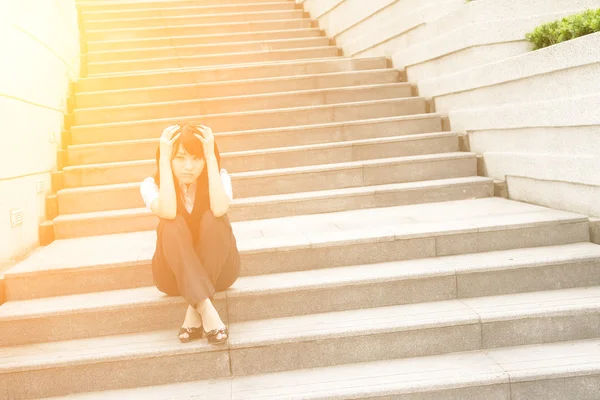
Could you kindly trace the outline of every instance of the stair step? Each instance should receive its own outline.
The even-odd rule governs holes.
[[[191,116],[172,118],[154,119],[150,120],[73,126],[71,130],[73,144],[83,144],[155,138],[168,126],[177,123],[201,123],[211,127],[214,132],[228,132],[311,125],[381,118],[424,114],[426,108],[425,99],[420,97],[389,99],[337,104],[297,107],[282,109],[250,111],[209,115],[205,114],[198,114]]]
[[[584,216],[494,197],[489,198],[349,211],[233,223],[242,257],[242,275],[246,276],[422,258],[574,243],[589,241],[589,219]],[[5,272],[6,297],[9,301],[23,299],[128,288],[152,285],[149,263],[154,252],[155,231],[138,232],[63,240],[58,240],[34,253],[27,259]],[[74,247],[81,251],[73,252]]]
[[[389,83],[385,84],[370,85],[336,88],[301,90],[290,92],[270,93],[199,99],[117,106],[99,107],[74,110],[75,125],[87,125],[174,117],[201,114],[205,115],[291,108],[321,105],[352,103],[376,100],[407,98],[412,96],[412,88],[410,83]]]
[[[262,3],[258,0],[256,3],[219,5],[177,5],[172,7],[145,8],[130,10],[90,11],[83,11],[81,14],[85,26],[90,26],[88,22],[109,20],[114,21],[149,18],[168,17],[175,17],[185,15],[193,15],[200,16],[220,14],[251,13],[271,11],[295,10],[296,6],[294,2],[288,1],[283,1],[266,3]],[[143,26],[142,23],[133,26]]]
[[[381,307],[387,306],[520,293],[600,285],[600,246],[589,243],[576,244],[433,258],[246,277],[239,278],[232,288],[215,296],[215,304],[230,323],[256,320]],[[183,298],[166,296],[153,286],[140,288],[8,302],[0,308],[1,346],[9,346],[174,328],[178,328],[187,306]]]
[[[293,77],[282,77],[216,82],[196,83],[118,90],[111,90],[96,92],[85,92],[76,94],[77,106],[75,113],[87,108],[160,102],[167,102],[237,96],[325,89],[397,83],[399,79],[398,70],[384,69],[380,70],[357,71],[308,75],[300,75]]]
[[[188,382],[154,386],[73,395],[68,398],[75,400],[99,400],[143,398],[149,400],[164,400],[176,398],[192,398],[250,400],[309,399],[318,400],[352,398],[358,396],[362,399],[375,399],[390,398],[406,400],[427,399],[484,399],[488,400],[537,399],[542,392],[545,399],[564,399],[595,400],[600,376],[600,340],[582,340],[446,354],[434,356],[372,362],[249,376]]]
[[[339,50],[334,46],[322,46],[316,47],[297,48],[276,50],[267,50],[231,53],[201,55],[181,56],[149,59],[101,62],[88,62],[87,67],[88,75],[100,75],[108,73],[116,73],[146,71],[195,67],[204,66],[217,66],[235,64],[246,64],[317,58],[335,57],[339,57]]]
[[[240,53],[255,51],[279,50],[328,46],[331,41],[326,37],[312,37],[307,38],[291,39],[235,42],[224,44],[210,44],[177,46],[173,45],[164,47],[137,49],[131,49],[112,51],[88,52],[87,59],[89,63],[104,62],[109,62],[138,61],[146,59],[153,59],[173,57],[184,57],[200,55]]]
[[[371,186],[285,195],[265,196],[234,200],[229,214],[231,221],[239,221],[281,217],[372,208],[489,197],[493,195],[493,180],[486,178],[465,178],[443,179],[424,182]],[[60,238],[76,237],[127,232],[134,226],[141,230],[155,229],[158,220],[143,204],[139,194],[138,185],[123,184],[110,187],[96,193],[90,192],[77,196],[77,193],[71,193],[72,198],[70,203],[61,198],[59,204],[61,208],[71,207],[67,211],[77,211],[80,213],[65,213],[54,219],[56,236]],[[88,199],[90,204],[83,203],[83,199]]]
[[[129,1],[119,1],[115,0],[107,1],[97,1],[92,0],[88,1],[81,1],[77,0],[77,7],[84,12],[124,11],[130,10],[158,9],[157,8],[167,9],[175,7],[194,6],[213,6],[240,5],[256,3],[281,3],[283,0],[256,0],[252,1],[242,0],[169,0]]]
[[[239,23],[274,21],[300,19],[304,17],[304,12],[300,9],[293,9],[291,10],[281,10],[250,12],[241,13],[237,12],[229,13],[220,13],[208,14],[201,11],[197,14],[183,13],[173,16],[144,17],[140,18],[136,17],[130,18],[112,18],[104,20],[88,20],[83,22],[85,29],[92,31],[107,30],[130,29],[150,29],[164,27],[173,27],[200,24],[218,24]],[[194,12],[194,8],[190,11]]]
[[[76,92],[92,92],[110,90],[116,90],[196,83],[213,83],[227,81],[282,77],[288,77],[292,78],[297,75],[307,75],[340,72],[361,71],[387,68],[387,60],[381,56],[371,58],[328,58],[322,59],[282,61],[275,63],[266,63],[259,65],[231,65],[215,67],[202,67],[193,69],[162,71],[153,71],[143,73],[81,78],[78,82]]]
[[[405,116],[335,123],[245,131],[214,133],[222,154],[234,151],[246,151],[305,145],[335,143],[346,141],[387,138],[402,135],[407,136],[441,131],[441,116],[437,114],[422,114],[415,116]],[[70,165],[94,164],[152,159],[156,154],[158,138],[90,144],[72,145],[68,147],[68,157]]]
[[[272,3],[240,5],[182,7],[148,9],[142,10],[93,12],[85,12],[81,13],[84,28],[92,30],[138,28],[160,26],[164,25],[171,26],[189,24],[240,22],[255,21],[267,21],[279,19],[290,19],[301,18],[305,15],[303,10],[295,7],[294,2],[283,2],[279,3]]]
[[[111,51],[118,51],[132,49],[140,49],[170,46],[179,46],[200,45],[232,43],[245,41],[254,42],[266,40],[277,40],[306,38],[323,36],[322,31],[318,28],[306,28],[304,29],[292,29],[276,31],[271,31],[230,34],[173,36],[160,38],[98,41],[87,41],[87,47],[89,52]]]
[[[291,30],[311,28],[315,27],[310,19],[306,18],[295,18],[293,19],[284,19],[242,22],[193,24],[172,26],[162,26],[141,28],[137,28],[89,30],[86,31],[86,39],[90,41],[125,40],[131,39],[156,38],[161,38],[173,36],[185,36],[219,34],[234,34],[260,32],[271,30]]]
[[[300,194],[307,192],[358,187],[366,187],[402,182],[413,182],[475,176],[476,160],[475,154],[449,153],[435,157],[408,157],[396,159],[384,159],[377,163],[349,163],[312,168],[293,168],[277,170],[269,170],[255,174],[241,173],[231,175],[235,191],[234,195],[240,198],[251,198],[257,196],[279,195],[291,193]],[[56,238],[64,238],[115,233],[154,229],[158,220],[147,209],[123,210],[126,205],[140,204],[139,182],[128,185],[119,185],[106,192],[105,187],[94,187],[90,190],[74,189],[64,194],[60,191],[58,200],[60,209],[76,207],[112,208],[112,211],[60,215],[54,219]],[[470,191],[448,187],[439,191],[435,188],[418,192],[412,196],[404,197],[401,190],[388,195],[392,199],[372,193],[372,202],[385,201],[402,204],[419,202],[419,195],[439,201],[489,195],[491,189],[489,180],[484,187],[476,186]],[[287,215],[295,211],[283,205],[255,207],[251,206],[240,211],[239,218],[260,219],[270,214],[283,212]],[[364,208],[360,198],[354,197],[346,207],[355,208]],[[337,208],[329,199],[319,207]],[[313,213],[311,204],[305,204],[306,213]]]
[[[230,336],[228,345],[212,346],[203,341],[182,345],[177,338],[175,329],[0,348],[0,371],[3,375],[18,372],[18,378],[10,379],[12,392],[18,398],[44,395],[60,395],[75,392],[113,389],[233,376],[238,376],[384,360],[389,360],[440,354],[575,340],[591,339],[596,335],[600,310],[600,287],[590,287],[395,306],[235,323],[230,323]],[[63,385],[55,385],[59,373]],[[134,373],[144,366],[144,374]],[[87,379],[78,378],[83,370]],[[197,366],[190,371],[190,363]]]
[[[328,143],[236,152],[221,152],[221,166],[231,173],[245,172],[357,161],[386,158],[458,152],[458,134],[450,131],[424,134]],[[156,173],[155,147],[152,159],[146,159],[99,164],[90,164],[63,168],[63,180],[65,188],[71,188],[119,183],[138,182]]]

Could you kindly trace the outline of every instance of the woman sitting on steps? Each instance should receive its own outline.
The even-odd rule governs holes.
[[[228,340],[228,330],[211,301],[216,291],[222,291],[230,287],[240,275],[240,257],[230,223],[226,214],[232,199],[231,182],[226,170],[220,168],[220,155],[210,128],[202,125],[196,126],[185,124],[167,127],[162,133],[157,151],[156,160],[158,169],[155,177],[145,179],[141,186],[141,194],[146,205],[160,218],[157,230],[156,250],[152,260],[152,268],[154,283],[159,290],[171,296],[181,295],[189,304],[183,324],[179,332],[179,338],[183,343],[198,339],[206,335],[209,343],[222,343]]]

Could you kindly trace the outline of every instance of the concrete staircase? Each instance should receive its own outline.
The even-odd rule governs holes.
[[[458,133],[442,130],[442,116],[426,112],[425,99],[416,96],[385,58],[346,59],[291,0],[107,0],[79,2],[87,43],[87,76],[78,83],[72,140],[57,197],[59,215],[53,220],[57,240],[5,273],[7,303],[0,308],[0,399],[26,399],[70,395],[78,399],[359,399],[597,399],[600,388],[600,246],[590,243],[588,217],[494,197],[494,181],[477,175],[477,155],[460,151]],[[157,138],[164,127],[178,121],[196,121],[212,126],[233,184],[235,200],[229,212],[242,254],[243,275],[231,289],[216,296],[217,306],[230,327],[229,345],[210,346],[204,341],[181,345],[176,334],[187,307],[181,298],[166,297],[152,286],[150,269],[157,219],[144,208],[139,193],[139,181],[153,173]]]

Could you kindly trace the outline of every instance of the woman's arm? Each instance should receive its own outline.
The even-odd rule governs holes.
[[[201,133],[201,135],[196,134],[195,136],[202,142],[204,151],[205,158],[208,177],[209,190],[210,206],[211,210],[216,217],[219,217],[225,214],[229,208],[231,200],[223,185],[217,160],[214,150],[214,137],[211,128],[199,124],[198,129]]]
[[[160,140],[160,154],[159,161],[160,181],[159,194],[158,198],[151,203],[150,207],[153,213],[164,219],[175,219],[177,211],[177,200],[171,164],[172,146],[179,136],[174,134],[179,130],[178,124],[165,129]]]
[[[177,201],[174,181],[171,166],[170,153],[166,158],[161,154],[159,162],[160,166],[160,178],[159,197],[151,203],[151,211],[163,219],[173,219],[176,217],[177,209]]]
[[[206,166],[208,175],[210,206],[211,210],[216,217],[219,217],[223,215],[228,211],[231,201],[229,196],[225,190],[221,177],[216,157],[213,152],[212,158],[206,160]]]

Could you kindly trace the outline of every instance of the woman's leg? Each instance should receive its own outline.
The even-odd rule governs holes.
[[[227,216],[215,217],[211,211],[207,211],[203,214],[200,226],[200,231],[195,249],[198,256],[211,281],[215,287],[216,291],[223,291],[230,287],[238,278],[240,273],[240,258],[235,237],[234,237],[230,222]]]
[[[204,268],[218,291],[224,290],[231,286],[240,275],[240,258],[235,238],[229,220],[227,216],[215,217],[210,210],[203,214],[200,226],[200,231],[196,250]],[[198,305],[197,310],[201,314],[204,327],[207,332],[224,327],[223,323],[209,298]],[[225,337],[220,334],[215,338],[219,340]]]
[[[152,266],[162,277],[162,282],[156,282],[158,288],[162,290],[159,284],[165,288],[173,285],[164,284],[168,277],[168,271],[170,270],[175,281],[178,293],[191,305],[195,306],[205,299],[214,295],[215,289],[212,279],[203,267],[194,247],[191,234],[183,217],[178,216],[172,220],[161,219],[157,231],[156,267]],[[172,287],[169,292],[173,293]],[[155,281],[157,275],[155,271]]]

